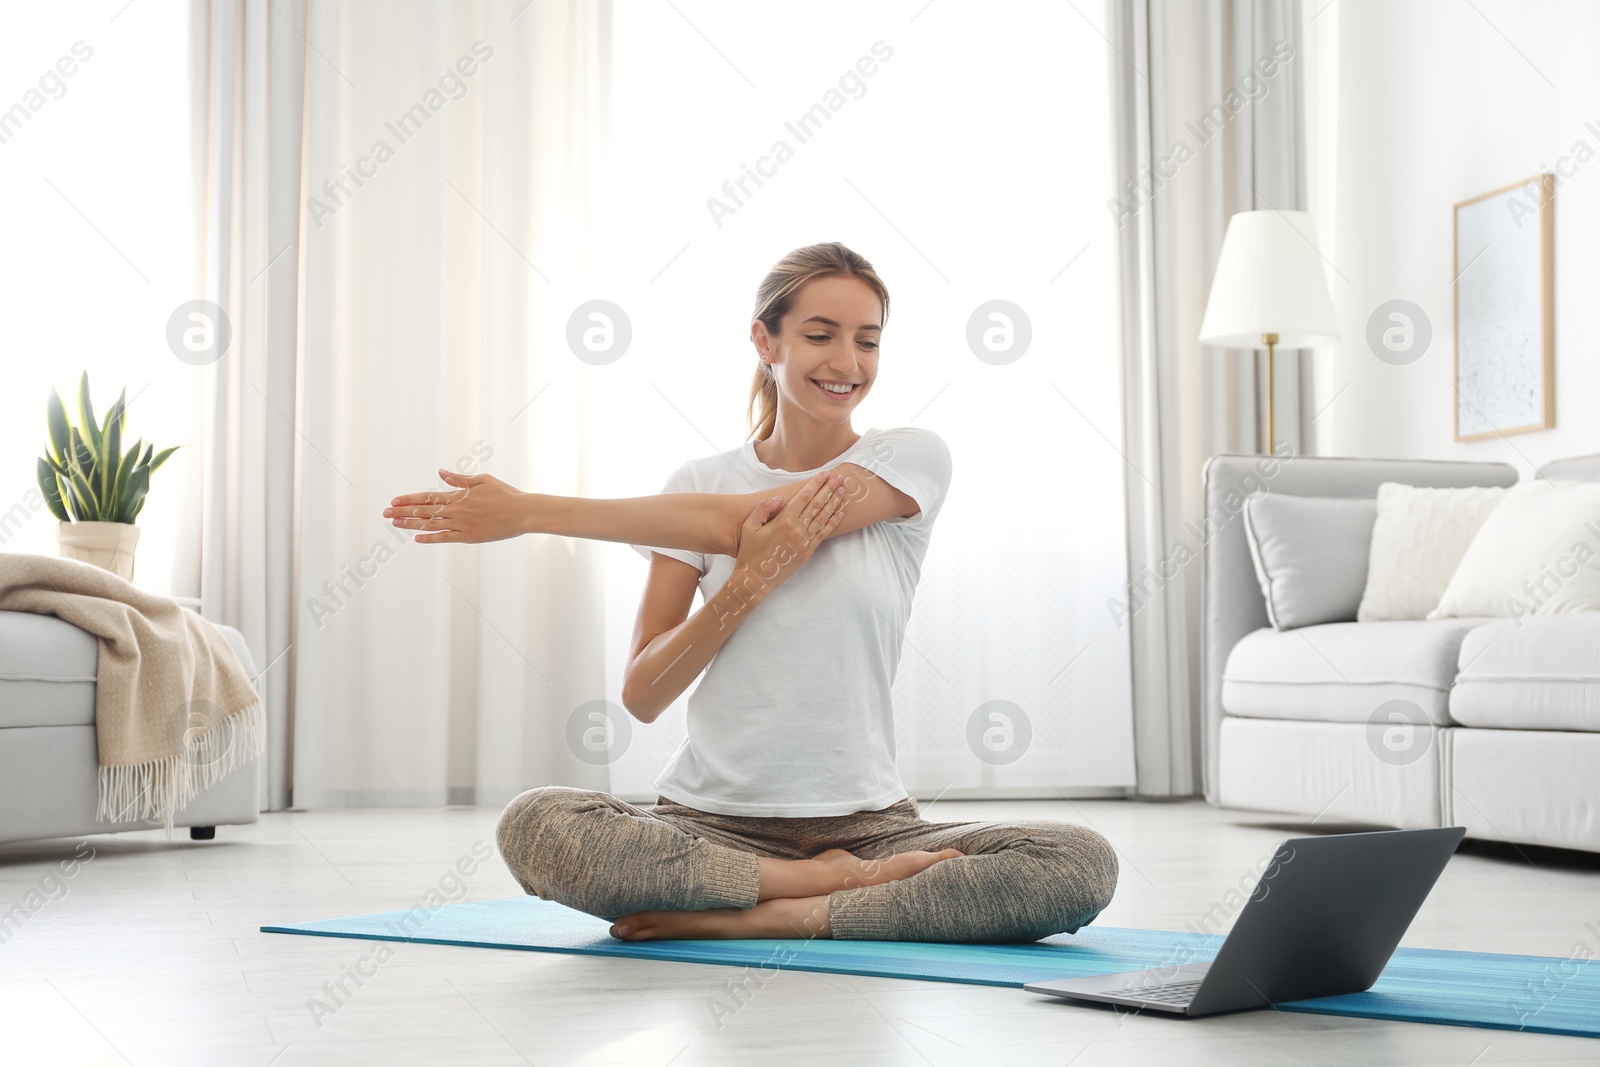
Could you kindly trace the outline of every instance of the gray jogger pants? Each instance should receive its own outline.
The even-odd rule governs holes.
[[[497,842],[503,859],[526,892],[609,920],[640,911],[751,907],[758,903],[758,857],[804,859],[839,847],[868,860],[908,851],[956,848],[965,855],[937,863],[910,878],[831,893],[827,914],[833,938],[941,942],[1024,942],[1087,925],[1111,900],[1119,874],[1116,854],[1104,837],[1087,827],[1050,820],[927,822],[911,797],[883,809],[830,817],[752,817],[711,814],[660,798],[655,806],[639,807],[602,792],[547,785],[521,793],[505,808],[498,825]]]

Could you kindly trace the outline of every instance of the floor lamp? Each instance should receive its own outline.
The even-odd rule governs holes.
[[[1267,349],[1266,454],[1275,452],[1274,358],[1276,347],[1307,348],[1339,340],[1338,327],[1324,272],[1324,259],[1311,240],[1315,231],[1309,215],[1301,211],[1262,210],[1237,213],[1229,220],[1200,332],[1200,343],[1223,347]]]

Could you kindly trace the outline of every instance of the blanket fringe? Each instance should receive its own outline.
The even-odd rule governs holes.
[[[138,764],[99,767],[97,821],[129,821],[135,819],[160,823],[170,838],[173,834],[175,813],[207,788],[266,750],[266,719],[263,704],[258,701],[242,711],[229,715],[200,735],[186,737],[183,752]]]

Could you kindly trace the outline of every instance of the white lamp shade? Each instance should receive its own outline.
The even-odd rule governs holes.
[[[1200,332],[1201,343],[1227,347],[1262,347],[1262,334],[1277,334],[1280,348],[1306,348],[1339,340],[1337,323],[1324,272],[1324,259],[1311,241],[1315,231],[1308,213],[1299,211],[1264,210],[1237,213],[1229,221]]]

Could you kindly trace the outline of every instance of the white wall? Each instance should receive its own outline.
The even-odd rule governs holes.
[[[1600,451],[1600,322],[1600,249],[1593,237],[1600,232],[1600,4],[1571,0],[1407,0],[1332,0],[1312,0],[1306,5],[1308,67],[1312,209],[1325,233],[1324,248],[1343,341],[1315,352],[1303,411],[1314,423],[1314,449],[1324,455],[1504,460],[1526,471],[1552,458]],[[1546,170],[1558,174],[1555,200],[1556,428],[1466,444],[1453,441],[1453,204]],[[1424,357],[1409,366],[1392,366],[1375,358],[1365,341],[1367,320],[1377,306],[1396,297],[1419,303],[1431,319],[1434,339]]]
[[[167,325],[177,306],[198,296],[191,224],[187,5],[105,3],[8,5],[0,48],[0,110],[11,117],[0,129],[0,201],[7,207],[0,245],[0,524],[0,551],[56,555],[56,523],[37,488],[36,460],[46,446],[46,401],[57,388],[76,422],[78,376],[87,370],[97,417],[102,419],[124,387],[129,401],[125,440],[183,447],[154,476],[139,526],[135,585],[157,594],[189,595],[173,585],[173,557],[189,515],[186,499],[200,427],[200,369],[177,358],[167,342]]]

